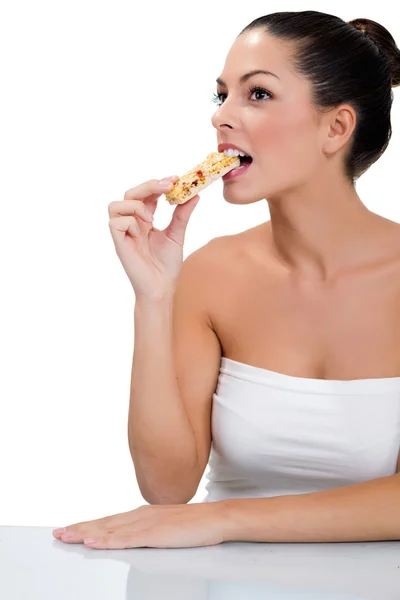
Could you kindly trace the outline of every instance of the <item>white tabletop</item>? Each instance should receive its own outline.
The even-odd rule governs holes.
[[[236,542],[203,548],[179,549],[160,549],[98,550],[87,548],[81,544],[68,545],[53,538],[50,527],[0,527],[0,598],[7,600],[151,600],[276,600],[400,600],[400,544],[396,542],[329,544],[265,544]]]

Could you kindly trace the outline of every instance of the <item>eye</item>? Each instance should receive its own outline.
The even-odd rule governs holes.
[[[256,98],[254,101],[258,103],[269,99],[272,98],[272,94],[263,88],[259,87],[252,87],[246,92],[251,95],[255,94],[265,94],[269,97],[265,98]],[[226,94],[220,93],[218,94],[214,93],[212,99],[212,101],[218,105],[219,107],[224,101],[223,97],[226,97]]]
[[[214,93],[212,98],[211,101],[220,106],[223,102],[222,100],[222,96],[224,96],[224,94],[218,94]]]
[[[249,90],[249,92],[251,95],[255,93],[260,94],[265,94],[270,98],[273,96],[266,90],[260,87],[254,87]],[[259,98],[255,101],[262,101],[267,99],[269,98]]]

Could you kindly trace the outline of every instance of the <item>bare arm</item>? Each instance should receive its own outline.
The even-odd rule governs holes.
[[[228,515],[225,540],[268,542],[334,542],[400,540],[400,474],[394,475],[329,490],[305,494],[267,498],[235,499],[224,501],[226,515]]]
[[[128,430],[129,446],[141,492],[146,501],[152,504],[180,504],[188,502],[195,494],[208,461],[211,442],[211,403],[218,376],[221,355],[219,341],[208,322],[206,303],[207,258],[218,240],[213,240],[210,244],[193,253],[184,261],[174,295],[157,304],[137,300],[135,307],[135,339],[132,369]]]

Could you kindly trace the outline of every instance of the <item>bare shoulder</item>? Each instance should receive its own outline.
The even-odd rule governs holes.
[[[209,291],[210,299],[215,302],[221,296],[225,296],[229,291],[230,284],[237,285],[240,280],[247,290],[252,289],[262,275],[263,282],[268,283],[281,268],[272,249],[272,239],[271,220],[238,233],[225,235],[214,238],[193,253],[188,257],[203,287]],[[373,271],[379,271],[383,276],[390,272],[390,276],[400,281],[400,223],[375,214],[375,223],[373,228],[367,235],[366,253],[361,262],[365,265],[369,263]]]
[[[226,270],[232,265],[241,259],[248,259],[262,248],[264,254],[266,249],[265,244],[269,221],[238,233],[225,235],[214,238],[190,255],[194,264],[195,261],[199,268],[204,267],[208,269],[213,268],[220,273],[221,268]]]
[[[383,216],[375,214],[376,224],[376,228],[370,236],[371,238],[371,247],[374,240],[377,246],[376,256],[378,260],[380,259],[383,265],[393,270],[393,274],[396,269],[400,275],[400,224]]]
[[[264,265],[268,263],[265,248],[265,230],[267,223],[263,224],[238,233],[220,236],[212,239],[207,243],[193,252],[185,259],[182,269],[181,277],[185,281],[184,285],[191,289],[191,296],[194,302],[202,306],[202,311],[206,316],[209,326],[213,328],[214,317],[226,299],[230,297],[232,302],[240,293],[240,289],[244,288],[249,292],[258,280],[258,265]]]

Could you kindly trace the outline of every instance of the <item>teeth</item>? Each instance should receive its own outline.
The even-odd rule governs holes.
[[[243,157],[247,155],[244,152],[240,151],[230,148],[227,149],[226,148],[223,152],[226,157],[241,156]]]

